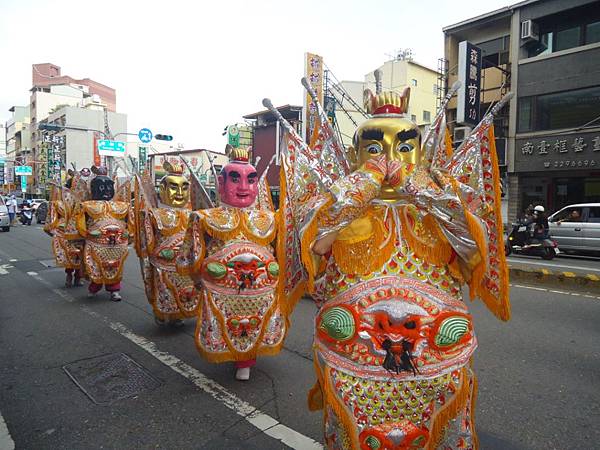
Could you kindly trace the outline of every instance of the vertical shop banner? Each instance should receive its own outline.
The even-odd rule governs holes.
[[[94,134],[93,145],[93,161],[94,165],[98,167],[101,166],[102,161],[100,155],[98,145],[99,138],[99,134],[95,132]]]
[[[36,158],[38,161],[36,164],[36,173],[37,183],[40,189],[46,189],[47,179],[48,170],[47,165],[48,144],[44,141],[41,145],[41,150],[37,152]]]
[[[457,95],[457,123],[474,126],[480,122],[481,70],[482,53],[481,49],[466,41],[459,42],[458,69],[458,80],[462,83]]]
[[[308,81],[317,94],[318,100],[323,105],[323,58],[318,55],[310,53],[306,53],[305,62],[305,76]],[[312,102],[311,96],[306,92],[304,99],[304,107],[303,134],[307,142],[310,142],[316,123],[318,116],[317,112]]]
[[[47,154],[47,178],[57,183],[61,183],[61,169],[64,165],[63,159],[63,155],[65,147],[65,137],[56,135],[45,135],[43,140],[48,147]]]
[[[5,184],[5,175],[4,177],[5,166],[4,162],[0,162],[0,187]]]
[[[139,172],[143,172],[145,170],[147,163],[147,147],[143,146],[138,146],[138,168]]]

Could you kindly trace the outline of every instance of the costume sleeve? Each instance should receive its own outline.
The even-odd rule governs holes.
[[[472,299],[478,294],[478,290],[486,270],[487,248],[488,241],[486,228],[482,220],[474,214],[459,194],[459,182],[442,171],[436,170],[431,172],[418,168],[398,190],[402,193],[410,196],[419,210],[431,216],[439,226],[439,230],[443,235],[451,247],[453,251],[448,260],[451,272],[458,278],[468,282]]]
[[[83,205],[79,205],[76,210],[75,215],[76,227],[80,235],[84,238],[87,236],[87,230],[86,217],[85,208]]]
[[[58,221],[58,215],[56,206],[55,201],[51,201],[49,204],[48,219],[45,224],[43,228],[46,233],[52,235],[57,225]]]
[[[188,275],[195,279],[199,279],[200,275],[201,265],[205,256],[205,242],[203,220],[202,215],[198,212],[192,212],[189,217],[187,228],[183,243],[179,251],[176,264],[178,273],[182,275]]]
[[[371,160],[358,170],[340,179],[331,186],[331,193],[311,198],[303,207],[303,212],[296,215],[299,219],[299,230],[301,245],[302,262],[308,274],[308,288],[311,292],[314,287],[314,282],[323,259],[312,252],[312,247],[315,241],[330,234],[339,232],[366,214],[370,202],[379,194],[384,176],[385,169],[378,160]],[[372,228],[369,220],[354,228],[368,231],[352,235],[352,243],[360,245],[372,235]],[[338,245],[338,254],[341,249]]]

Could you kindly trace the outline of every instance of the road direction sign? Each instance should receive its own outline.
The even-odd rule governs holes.
[[[240,144],[240,137],[239,128],[235,125],[230,125],[228,128],[228,144],[235,148],[238,148]]]
[[[98,150],[100,155],[105,156],[109,156],[124,157],[126,148],[125,142],[120,141],[106,140],[98,140]]]
[[[138,138],[139,138],[141,142],[146,143],[152,142],[151,141],[153,137],[153,134],[151,130],[147,128],[143,128],[139,130],[138,134]]]
[[[15,175],[19,176],[25,176],[32,175],[32,167],[30,166],[16,166],[14,167],[15,173]]]

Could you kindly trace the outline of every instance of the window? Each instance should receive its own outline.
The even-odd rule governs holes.
[[[434,95],[437,95],[438,93],[438,88],[437,84],[435,84],[433,85],[433,89],[432,91]]]
[[[423,121],[429,123],[431,120],[431,112],[429,111],[424,110],[423,113]]]
[[[411,117],[411,121],[415,122],[416,124],[416,115],[412,114]]]
[[[600,20],[586,25],[585,32],[585,43],[590,44],[600,42]]]
[[[493,67],[500,65],[504,65],[508,63],[509,50],[510,44],[510,36],[504,36],[499,38],[477,44],[477,45],[482,51],[482,68]]]
[[[588,220],[586,221],[593,223],[600,223],[600,207],[590,207],[589,210]]]
[[[559,51],[568,49],[576,47],[580,45],[580,38],[581,26],[574,27],[556,32],[554,51]]]
[[[567,208],[556,214],[553,218],[553,222],[581,222],[583,213],[582,208]]]
[[[411,81],[411,85],[413,86],[417,86],[417,81],[416,79],[412,79]]]
[[[532,103],[533,97],[527,97],[519,99],[518,108],[518,131],[523,132],[531,131],[531,113]]]
[[[519,99],[518,108],[518,132],[537,131],[580,127],[600,116],[600,86],[595,87],[523,98]]]
[[[589,2],[588,4],[576,8],[566,9],[558,13],[536,19],[535,21],[539,28],[540,39],[537,43],[533,41],[528,43],[528,56],[531,57],[541,55],[550,54],[558,51],[570,49],[589,44],[600,42],[600,8],[598,8],[598,2]]]

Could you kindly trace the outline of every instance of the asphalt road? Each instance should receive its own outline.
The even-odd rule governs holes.
[[[600,257],[596,256],[565,254],[561,254],[549,261],[544,260],[540,257],[523,255],[510,255],[507,259],[511,267],[526,269],[547,269],[554,272],[572,272],[579,275],[591,274],[600,276]]]
[[[318,448],[321,437],[321,415],[307,411],[305,396],[314,381],[310,349],[315,309],[310,300],[301,301],[292,318],[292,327],[284,350],[277,356],[260,359],[249,383],[235,382],[231,364],[208,364],[199,357],[193,343],[193,319],[181,330],[157,328],[144,295],[136,255],[131,252],[126,265],[122,303],[109,302],[106,294],[87,300],[84,288],[63,289],[64,274],[52,266],[49,240],[38,227],[15,227],[11,232],[0,234],[0,450],[14,442],[17,449],[198,449],[242,449]],[[479,343],[475,364],[479,380],[476,422],[482,449],[595,449],[600,439],[600,295],[558,291],[542,286],[513,286],[511,291],[514,318],[508,323],[499,322],[478,302],[471,304]],[[91,357],[126,354],[155,382],[153,387],[107,405],[98,405],[81,391],[62,368],[88,364]]]

